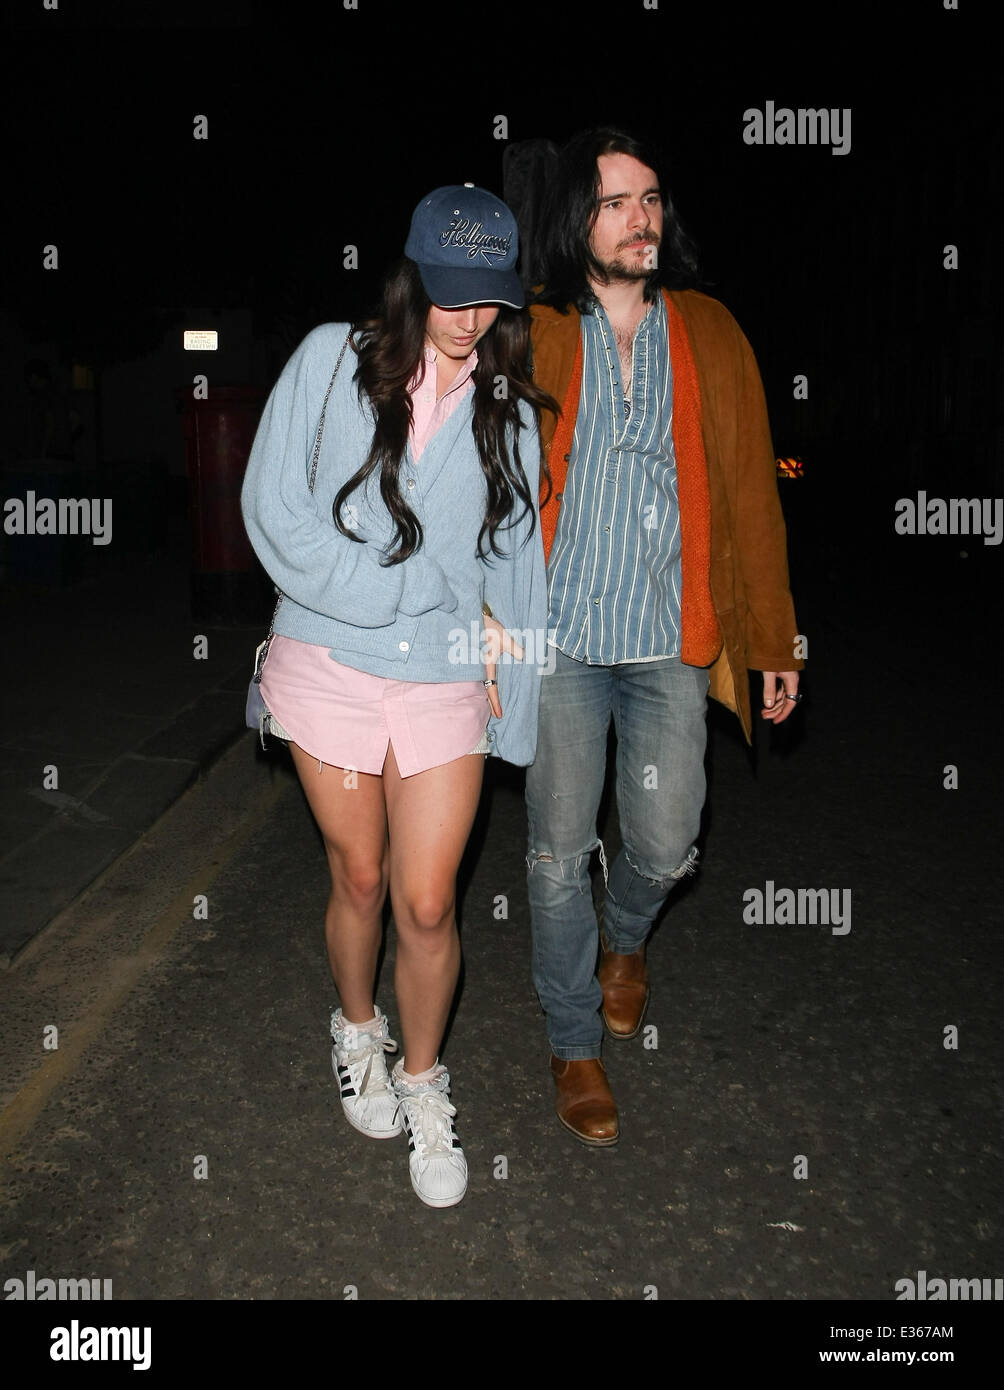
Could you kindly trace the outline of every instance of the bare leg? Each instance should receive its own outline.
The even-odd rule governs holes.
[[[481,755],[469,755],[402,780],[391,746],[388,753],[383,775],[390,839],[390,890],[397,935],[395,985],[405,1051],[403,1066],[412,1075],[429,1069],[436,1061],[458,977],[461,952],[455,917],[456,875],[480,800],[484,761]]]
[[[327,951],[332,975],[339,992],[343,1014],[350,1022],[366,1022],[374,1016],[374,984],[381,937],[381,912],[388,885],[387,817],[381,776],[344,770],[325,763],[319,774],[318,761],[291,742],[289,747],[306,796],[324,840],[332,883],[325,921]]]

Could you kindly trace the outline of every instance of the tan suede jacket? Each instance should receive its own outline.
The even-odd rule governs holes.
[[[777,489],[776,464],[761,380],[752,349],[732,315],[721,303],[697,291],[662,291],[683,319],[700,390],[700,435],[703,440],[710,507],[710,593],[721,639],[714,642],[719,654],[711,665],[711,696],[738,714],[747,741],[751,741],[752,723],[748,671],[800,670],[805,663],[794,656],[797,629],[787,567],[785,527]],[[574,414],[562,420],[561,439],[570,441],[578,404],[566,401],[579,345],[579,314],[571,306],[566,315],[543,305],[531,306],[534,380]],[[550,506],[558,506],[570,455],[550,459],[557,423],[551,411],[543,413],[542,438],[557,496]]]

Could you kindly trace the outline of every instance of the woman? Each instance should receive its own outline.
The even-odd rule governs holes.
[[[546,583],[537,517],[540,407],[553,405],[527,371],[528,324],[515,265],[519,244],[514,217],[496,197],[470,185],[436,189],[415,208],[404,258],[385,281],[382,315],[358,326],[324,325],[310,333],[287,364],[266,406],[250,456],[241,499],[245,522],[256,552],[282,595],[261,675],[264,726],[285,739],[325,843],[332,884],[326,916],[326,948],[342,1006],[332,1014],[332,1059],[346,1119],[374,1139],[408,1132],[411,1184],[423,1202],[441,1208],[460,1202],[467,1187],[467,1164],[454,1128],[448,1074],[437,1057],[458,977],[460,949],[455,919],[455,879],[479,800],[486,753],[524,766],[534,759],[539,674],[529,658],[545,659]],[[388,1077],[384,1054],[398,1050],[373,995],[384,901],[389,887],[397,935],[395,986],[405,1051]],[[530,631],[537,651],[528,655],[506,629]],[[483,663],[482,623],[490,645]]]

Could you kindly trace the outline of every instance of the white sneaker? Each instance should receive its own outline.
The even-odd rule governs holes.
[[[376,1023],[364,1026],[348,1023],[340,1009],[331,1015],[332,1067],[340,1086],[341,1102],[346,1118],[353,1127],[370,1138],[393,1138],[403,1131],[397,1114],[398,1100],[389,1088],[385,1054],[398,1051],[398,1044],[390,1038],[386,1017],[376,1010]]]
[[[419,1198],[430,1207],[443,1208],[458,1204],[465,1194],[468,1182],[468,1168],[461,1144],[452,1124],[457,1109],[448,1101],[450,1078],[444,1067],[432,1081],[409,1084],[401,1075],[403,1068],[401,1060],[393,1068],[391,1083],[397,1097],[405,1131],[409,1139],[409,1164],[412,1186]]]

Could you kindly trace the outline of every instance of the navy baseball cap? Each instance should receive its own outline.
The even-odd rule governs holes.
[[[526,299],[515,269],[519,246],[516,219],[508,207],[493,194],[469,184],[440,187],[422,199],[414,211],[404,254],[417,263],[424,289],[434,304],[444,308],[458,308],[481,303],[498,303],[521,309]]]

